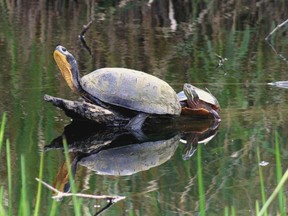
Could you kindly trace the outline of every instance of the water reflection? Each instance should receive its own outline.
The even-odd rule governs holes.
[[[200,131],[199,129],[194,131],[183,132],[182,138],[180,141],[186,145],[184,146],[186,146],[182,157],[183,157],[184,160],[188,160],[195,152],[197,150],[198,144],[203,144],[205,145],[215,137],[217,133],[219,125],[219,123],[220,122],[216,121],[208,127],[203,127]]]
[[[282,88],[283,88],[287,89],[288,87],[288,81],[277,81],[275,82],[271,82],[267,84],[269,85],[277,87]]]
[[[76,174],[78,165],[83,166],[99,175],[122,176],[126,176],[131,175],[151,169],[164,163],[171,159],[181,142],[185,142],[183,157],[186,160],[191,157],[197,148],[198,144],[207,144],[216,135],[219,125],[213,121],[192,121],[189,119],[182,118],[180,122],[176,123],[174,122],[166,123],[166,126],[161,128],[150,126],[143,129],[143,134],[139,135],[121,128],[107,128],[104,130],[82,122],[73,122],[65,127],[62,135],[54,139],[49,145],[45,146],[45,151],[54,150],[63,150],[63,136],[67,141],[73,176]],[[66,192],[70,190],[70,185],[68,181],[68,171],[66,161],[60,167],[54,181],[53,186],[59,190]]]

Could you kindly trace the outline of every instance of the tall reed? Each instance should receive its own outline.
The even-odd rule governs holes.
[[[205,198],[203,182],[202,170],[202,166],[201,149],[201,145],[199,145],[197,151],[197,155],[198,177],[198,189],[200,205],[200,210],[201,216],[205,216]]]
[[[262,203],[265,203],[266,201],[265,187],[263,175],[262,168],[259,164],[259,175],[260,185],[261,195]],[[258,164],[262,163],[261,162],[261,159],[259,147],[258,146],[256,150],[257,154]],[[259,213],[259,203],[260,202],[256,201],[256,212]],[[267,214],[266,210],[264,213],[265,216],[267,215]]]
[[[7,166],[8,185],[8,215],[11,216],[12,214],[12,177],[11,164],[10,143],[8,139],[7,138],[6,144]]]
[[[42,186],[42,184],[38,181],[37,195],[36,200],[35,208],[34,212],[34,216],[35,216],[39,215],[39,211],[41,198]],[[44,151],[41,152],[40,160],[39,177],[40,181],[41,180],[43,179],[43,175],[44,159]]]
[[[66,139],[63,139],[63,141],[65,157],[66,162],[69,176],[69,181],[73,195],[77,193],[76,187],[74,181],[74,179],[71,168],[71,162],[68,154],[68,150],[67,143]],[[81,215],[80,206],[80,200],[76,197],[78,196],[73,196],[72,198],[73,200],[74,212],[76,216],[80,216]]]
[[[1,152],[2,146],[4,137],[4,133],[6,120],[6,114],[4,111],[2,118],[0,130],[0,154]]]

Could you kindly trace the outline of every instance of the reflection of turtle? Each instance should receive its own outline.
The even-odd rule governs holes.
[[[79,164],[88,168],[96,172],[96,174],[103,175],[107,175],[122,176],[131,175],[138,172],[150,169],[150,168],[158,166],[169,160],[173,155],[179,143],[180,135],[178,135],[166,140],[151,141],[140,143],[136,143],[124,146],[120,146],[99,151],[97,154],[92,154],[86,157],[83,157],[79,162]]]
[[[134,134],[135,131],[129,132],[120,128],[107,128],[104,130],[96,129],[83,124],[81,127],[75,122],[70,125],[66,126],[63,134],[52,141],[50,145],[45,146],[45,151],[56,149],[63,149],[63,135],[66,139],[71,163],[71,168],[73,176],[76,174],[78,164],[86,167],[94,171],[98,174],[107,175],[129,175],[161,165],[170,159],[177,149],[181,136],[179,132],[175,128],[171,129],[164,129],[157,127],[152,132],[145,134],[144,140],[139,140],[138,136]],[[67,164],[65,161],[60,168],[53,184],[58,190],[66,192],[70,190],[70,185],[68,181],[68,171]]]
[[[144,136],[139,136],[133,131],[128,131],[122,128],[118,128],[112,127],[103,129],[96,128],[81,122],[73,121],[70,125],[66,126],[62,135],[54,139],[49,146],[45,146],[45,150],[59,149],[63,149],[63,138],[65,136],[70,157],[73,177],[77,171],[78,164],[86,167],[94,171],[98,174],[105,175],[130,175],[134,173],[146,170],[161,165],[170,159],[176,151],[180,141],[185,143],[185,154],[182,159],[187,159],[191,157],[196,148],[198,143],[207,142],[209,138],[212,139],[218,128],[219,122],[208,120],[194,120],[188,119],[189,122],[181,121],[181,125],[174,122],[166,123],[165,127],[159,127],[156,125],[146,128]],[[65,161],[58,172],[53,185],[61,191],[67,192],[71,188],[68,179],[68,169]]]
[[[220,122],[221,121],[214,121],[213,124],[209,124],[205,125],[208,126],[205,128],[204,126],[202,129],[198,128],[197,130],[192,130],[184,132],[182,132],[182,137],[180,141],[185,144],[184,154],[182,156],[184,160],[188,160],[191,156],[192,157],[196,150],[197,150],[198,144],[202,144],[206,145],[209,142],[216,136]]]
[[[68,85],[72,90],[77,92],[86,100],[102,107],[118,111],[122,113],[129,114],[133,113],[135,117],[128,123],[128,127],[133,128],[141,128],[141,126],[149,114],[170,115],[180,115],[181,109],[176,93],[166,82],[156,77],[139,71],[123,68],[104,68],[94,71],[80,79],[76,60],[63,46],[57,46],[54,52],[54,58],[60,70]]]
[[[217,100],[214,96],[209,93],[190,84],[184,84],[184,87],[182,92],[178,93],[178,98],[181,104],[182,108],[182,114],[185,115],[198,116],[207,117],[212,116],[216,119],[220,119],[218,112],[220,108],[220,106]]]

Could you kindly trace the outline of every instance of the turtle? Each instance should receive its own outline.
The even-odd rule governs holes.
[[[190,115],[202,117],[212,117],[217,120],[220,120],[220,117],[218,113],[220,109],[220,107],[219,103],[215,97],[211,94],[206,91],[203,90],[192,85],[191,84],[185,83],[182,91],[177,94],[178,98],[179,101],[182,107],[181,115]]]
[[[126,126],[127,128],[135,130],[141,128],[146,118],[151,115],[179,116],[181,113],[181,107],[176,93],[170,85],[164,81],[152,75],[136,70],[125,68],[104,68],[98,69],[80,78],[77,62],[73,55],[64,47],[59,45],[55,49],[54,56],[55,61],[68,85],[73,91],[78,93],[86,101],[108,109],[131,115],[131,119]]]

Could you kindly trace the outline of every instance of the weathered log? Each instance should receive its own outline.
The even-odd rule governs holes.
[[[127,124],[130,119],[119,114],[99,106],[83,101],[72,101],[60,98],[55,97],[48,95],[44,95],[44,100],[51,103],[55,106],[59,108],[64,111],[67,116],[73,119],[80,120],[85,120],[92,121],[96,123],[101,124],[108,126],[123,126]]]

